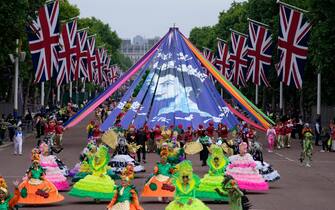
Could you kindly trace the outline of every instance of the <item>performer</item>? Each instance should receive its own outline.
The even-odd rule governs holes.
[[[213,121],[211,121],[210,120],[209,125],[206,130],[207,136],[209,136],[212,140],[214,136],[214,134],[215,129]]]
[[[301,153],[300,162],[303,164],[305,160],[306,164],[305,162],[306,167],[311,167],[312,156],[313,148],[313,142],[312,144],[313,137],[313,133],[311,128],[310,128],[308,123],[306,123],[302,131],[303,137],[303,150]]]
[[[2,176],[0,176],[0,209],[3,210],[12,210],[18,202],[20,195],[20,193],[18,189],[18,183],[17,181],[13,182],[15,189],[14,195],[11,195],[8,190],[8,188],[6,182]]]
[[[195,197],[196,190],[199,185],[200,181],[197,175],[193,174],[193,170],[191,162],[187,160],[180,162],[176,167],[176,173],[173,179],[173,183],[176,189],[173,201],[169,203],[165,210],[209,210],[209,208],[200,200]]]
[[[221,188],[221,183],[223,182],[224,178],[225,170],[229,162],[229,161],[225,156],[223,153],[222,148],[214,144],[213,143],[209,149],[210,155],[207,160],[207,165],[209,166],[209,170],[207,174],[204,175],[204,178],[202,178],[199,187],[196,192],[197,199],[198,198],[203,199],[207,199],[219,201],[227,201],[227,193],[221,193],[219,194],[216,190],[216,188]]]
[[[95,125],[95,121],[93,120],[91,120],[89,124],[88,124],[86,128],[87,134],[87,138],[90,139],[93,137],[93,132]]]
[[[237,181],[240,188],[245,190],[256,191],[266,191],[270,188],[268,184],[259,173],[259,172],[256,168],[256,164],[252,157],[248,152],[247,154],[247,143],[243,142],[239,145],[239,150],[240,154],[229,157],[230,163],[226,170],[226,174],[229,175],[233,176]]]
[[[18,203],[21,204],[28,204],[33,205],[54,203],[62,201],[64,198],[60,193],[59,195],[57,188],[50,182],[45,178],[45,173],[44,169],[40,165],[40,156],[38,153],[34,152],[32,156],[32,165],[29,169],[27,173],[27,179],[22,182],[19,186],[20,196]]]
[[[60,169],[58,164],[57,160],[56,156],[52,155],[49,155],[49,149],[47,144],[43,143],[39,146],[41,154],[40,159],[40,164],[43,168],[45,171],[45,175],[46,179],[53,183],[56,187],[57,189],[61,191],[65,191],[69,190],[70,187],[66,177],[63,175],[67,174],[67,168],[65,168],[65,171]],[[63,168],[64,170],[64,164],[62,164]]]
[[[133,167],[132,165],[128,165],[127,167],[123,169],[121,176],[121,185],[117,187],[114,193],[114,197],[113,198],[107,207],[108,210],[143,210],[143,209],[140,205],[138,198],[138,194],[136,188],[132,183],[132,181],[134,178],[134,172]]]
[[[137,146],[141,146],[140,147],[137,151],[137,159],[140,164],[141,161],[141,154],[142,152],[142,157],[143,163],[146,163],[146,146],[147,138],[147,134],[144,130],[143,128],[140,128],[137,134],[136,138],[136,142]]]
[[[263,160],[262,146],[256,141],[253,141],[250,147],[250,153],[255,161],[257,166],[256,167],[259,171],[259,172],[267,182],[272,182],[276,181],[280,179],[280,175],[279,175],[278,171],[273,169],[272,166]]]
[[[285,132],[284,131],[284,127],[282,122],[279,122],[277,125],[276,130],[277,136],[278,134],[277,141],[277,149],[285,148],[284,147],[284,136]]]
[[[55,140],[55,146],[59,148],[62,148],[62,140],[63,134],[65,130],[65,128],[63,126],[63,121],[59,120],[58,122],[57,120],[57,124],[55,128],[55,135],[56,133]]]
[[[285,146],[288,148],[292,147],[290,146],[291,142],[291,135],[293,128],[293,124],[291,119],[289,119],[286,123],[285,130],[285,134],[286,136],[285,141],[286,139],[285,144]]]
[[[249,210],[251,206],[251,205],[249,202],[249,200],[239,188],[236,181],[232,176],[226,175],[225,175],[222,183],[222,187],[223,193],[220,188],[218,188],[215,190],[219,193],[223,194],[226,192],[228,192],[229,204],[229,209],[232,210]]]
[[[225,141],[228,137],[228,129],[226,125],[222,123],[219,123],[218,126],[217,131],[219,139],[220,137],[222,141]]]
[[[192,142],[193,140],[193,134],[192,127],[190,126],[188,126],[186,131],[185,132],[185,136],[184,134],[185,139],[185,143]]]
[[[200,153],[200,159],[202,162],[202,166],[205,166],[208,156],[208,148],[206,148],[212,144],[212,141],[210,137],[206,135],[205,130],[204,130],[202,125],[199,125],[199,128],[197,132],[199,136],[197,141],[202,144],[203,148],[203,149]]]
[[[88,175],[84,178],[75,183],[73,187],[69,193],[69,195],[77,197],[89,197],[95,199],[96,201],[103,200],[109,200],[113,198],[114,192],[114,182],[107,174],[107,165],[110,158],[107,147],[103,145],[100,145],[95,155],[89,159],[89,164],[91,168],[92,175]]]
[[[124,134],[123,132],[119,132],[118,135],[118,141],[116,149],[114,152],[113,156],[109,163],[113,172],[118,173],[118,172],[122,172],[123,168],[127,166],[130,162],[134,165],[134,169],[135,173],[141,172],[145,171],[144,167],[131,156],[131,152],[132,153],[136,154],[138,147],[136,144],[128,144],[127,140],[125,139]]]
[[[145,185],[142,193],[142,197],[156,197],[160,200],[166,201],[168,196],[169,197],[173,197],[175,187],[171,186],[171,179],[173,171],[173,168],[171,164],[167,162],[167,159],[168,153],[167,149],[163,149],[160,153],[161,160],[155,166],[153,175],[149,178]]]
[[[274,149],[274,145],[276,137],[276,132],[272,125],[267,129],[267,134],[266,132],[268,143],[268,152],[273,152]]]

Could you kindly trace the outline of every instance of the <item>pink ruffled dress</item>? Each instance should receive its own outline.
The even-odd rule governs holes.
[[[259,171],[256,167],[256,163],[253,159],[251,155],[247,152],[244,156],[238,155],[234,155],[230,157],[229,156],[230,163],[226,169],[226,173],[227,175],[231,175],[233,178],[237,180],[239,188],[242,189],[252,191],[265,191],[269,190],[269,186],[268,184],[264,179],[260,173],[259,175]]]
[[[41,159],[40,164],[45,170],[46,175],[45,178],[54,184],[59,191],[66,191],[70,189],[70,187],[66,177],[64,176],[63,172],[59,167],[56,161],[56,157],[52,155],[46,156],[41,155]]]

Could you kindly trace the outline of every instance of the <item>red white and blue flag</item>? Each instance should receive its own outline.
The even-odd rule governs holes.
[[[217,46],[218,48],[218,56],[216,59],[215,63],[219,70],[220,70],[221,74],[227,78],[229,78],[230,65],[229,60],[229,48],[227,44],[224,40],[218,40]]]
[[[86,78],[87,76],[87,53],[86,49],[87,37],[87,32],[85,31],[79,31],[81,32],[77,32],[76,42],[75,57],[76,58],[71,61],[74,63],[74,73],[73,71],[74,76],[73,80],[78,80],[78,79],[83,77]]]
[[[94,81],[94,75],[96,62],[95,49],[95,37],[91,37],[87,39],[86,47],[86,51],[87,55],[86,54],[87,72],[87,81],[91,82]]]
[[[105,64],[105,49],[101,48],[95,50],[95,58],[96,62],[95,65],[94,80],[95,84],[102,85],[103,81],[103,76],[104,72],[103,71]]]
[[[269,70],[271,65],[271,61],[273,46],[271,39],[271,34],[269,30],[265,26],[250,20],[249,23],[248,51],[248,57],[249,63],[247,73],[247,81],[251,80],[256,85],[260,86],[262,81],[268,88],[270,85],[266,77],[267,73]]]
[[[214,54],[210,49],[203,47],[203,54],[206,59],[214,65],[215,65],[215,61],[216,59]],[[209,75],[209,71],[206,70],[206,68],[204,68],[204,65],[203,67],[205,70],[207,75]]]
[[[302,88],[302,81],[304,66],[306,62],[308,50],[308,42],[310,33],[311,25],[304,16],[303,12],[292,8],[287,5],[280,3],[279,7],[280,11],[280,22],[278,42],[278,48],[279,62],[276,66],[278,76],[282,79],[280,80],[287,85],[291,85],[293,82],[297,89]]]
[[[75,58],[76,54],[76,44],[77,26],[77,22],[78,21],[74,20],[72,21],[67,23],[63,25],[61,34],[60,39],[59,63],[59,66],[57,78],[57,85],[65,84],[71,82],[73,77],[72,72],[74,72],[75,66],[75,62],[71,62],[77,58]]]
[[[58,24],[59,14],[59,2],[60,1],[56,0],[45,5],[39,9],[37,19],[31,22],[28,27],[28,34],[29,46],[32,57],[32,61],[35,72],[35,83],[42,82],[50,80],[57,71],[58,67],[58,56],[59,34],[59,28]]]
[[[248,62],[247,61],[247,54],[248,50],[247,43],[247,36],[235,31],[231,31],[231,36],[232,50],[230,54],[229,60],[232,64],[231,74],[230,75],[231,79],[235,85],[244,87],[246,86],[245,77]]]

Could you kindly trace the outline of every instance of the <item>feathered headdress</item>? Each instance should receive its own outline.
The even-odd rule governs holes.
[[[189,178],[191,178],[193,173],[193,170],[191,161],[187,160],[185,160],[176,165],[176,171],[180,179],[182,179],[183,176],[189,176]]]
[[[123,181],[127,181],[128,182],[134,179],[134,166],[131,164],[129,164],[122,170],[121,174],[121,178]]]

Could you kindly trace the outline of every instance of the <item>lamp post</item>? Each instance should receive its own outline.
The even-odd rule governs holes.
[[[16,49],[15,54],[9,54],[9,56],[11,60],[12,64],[13,62],[15,66],[14,83],[14,107],[13,114],[15,118],[17,117],[18,107],[18,86],[19,68],[19,61],[23,62],[25,59],[26,54],[25,52],[21,52],[21,44],[19,41],[19,39],[16,39]]]

